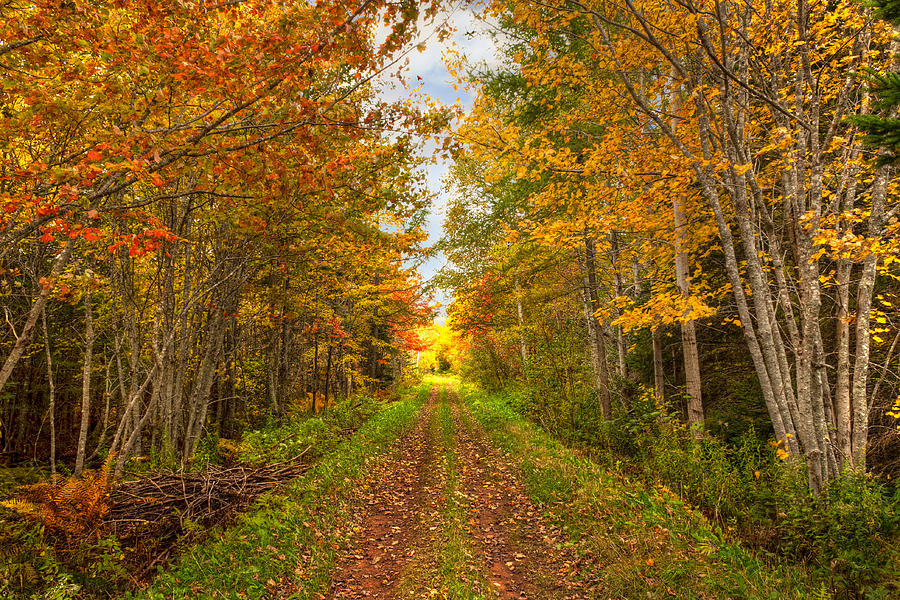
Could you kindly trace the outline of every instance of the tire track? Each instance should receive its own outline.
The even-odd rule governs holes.
[[[458,394],[451,393],[453,414],[457,433],[457,448],[461,479],[461,490],[470,503],[472,517],[469,523],[470,533],[482,557],[487,577],[497,596],[503,600],[527,599],[581,599],[590,597],[574,577],[578,559],[564,549],[558,549],[558,542],[563,536],[543,518],[541,511],[532,503],[520,479],[511,469],[508,461],[490,441],[485,433],[461,404]]]
[[[340,559],[327,597],[342,600],[395,598],[411,557],[422,553],[422,543],[426,538],[422,516],[427,513],[426,506],[440,484],[438,477],[438,459],[433,436],[430,429],[437,391],[434,389],[413,430],[401,438],[393,455],[371,474],[369,486],[363,492],[364,506],[359,519],[359,533],[347,555]]]
[[[452,389],[438,407],[438,387],[434,388],[414,428],[400,439],[389,457],[374,467],[367,486],[361,490],[355,537],[348,552],[339,560],[326,598],[337,600],[439,599],[472,598],[580,600],[590,597],[575,578],[579,561],[573,550],[560,543],[565,538],[530,500],[523,484],[508,459],[495,447]],[[448,568],[465,589],[445,585]],[[456,548],[456,562],[445,563],[447,546]],[[463,535],[448,534],[447,526]],[[445,417],[443,434],[439,412]],[[453,503],[460,508],[447,511]]]

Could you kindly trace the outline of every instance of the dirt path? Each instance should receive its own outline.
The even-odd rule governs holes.
[[[337,573],[333,579],[329,597],[337,599],[394,599],[403,570],[420,545],[423,525],[421,518],[435,492],[437,460],[435,441],[429,427],[437,394],[436,389],[431,395],[413,430],[399,440],[393,454],[385,464],[373,470],[371,481],[362,492],[365,507],[357,526],[360,532],[350,552],[339,561]]]
[[[371,473],[369,485],[362,490],[356,537],[348,553],[339,560],[328,598],[347,599],[437,598],[562,599],[587,598],[572,578],[572,565],[578,561],[557,548],[560,536],[528,499],[525,488],[505,457],[495,448],[455,393],[433,391],[413,430],[400,439],[392,455]]]
[[[470,500],[473,516],[470,526],[471,533],[480,548],[489,569],[489,579],[499,598],[506,600],[521,598],[587,598],[573,575],[577,558],[561,548],[562,534],[543,518],[539,509],[531,502],[519,477],[511,468],[508,461],[490,441],[454,393],[452,406],[457,427],[457,445],[464,493]]]

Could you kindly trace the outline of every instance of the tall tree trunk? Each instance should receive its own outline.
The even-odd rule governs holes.
[[[851,460],[851,418],[850,381],[850,308],[849,304],[850,292],[850,282],[852,271],[852,262],[848,259],[843,259],[838,262],[836,277],[837,294],[836,335],[837,359],[834,408],[836,427],[836,446],[842,462],[846,463]]]
[[[519,343],[519,351],[522,364],[522,371],[526,378],[528,378],[528,353],[524,333],[524,318],[522,300],[522,291],[517,274],[514,277],[515,295],[517,314],[518,333]]]
[[[871,311],[878,258],[877,254],[871,253],[863,261],[860,278],[857,289],[855,345],[855,356],[851,389],[852,401],[851,464],[861,471],[865,469],[865,454],[868,437],[869,397],[867,393],[870,364],[871,322]],[[892,168],[886,164],[877,170],[872,193],[872,201],[867,234],[872,240],[882,233],[887,186]]]
[[[660,327],[655,327],[651,329],[653,358],[654,382],[656,394],[660,402],[665,400],[663,352],[662,349],[662,333]]]
[[[46,307],[41,313],[43,329],[43,336],[46,355],[49,393],[49,415],[50,437],[50,460],[51,476],[56,476],[56,426],[55,417],[56,413],[55,408],[55,382],[46,315]]]
[[[333,348],[331,341],[329,340],[327,355],[327,360],[325,377],[324,388],[323,410],[328,408],[329,394],[329,386],[331,379]]]
[[[282,369],[283,353],[283,335],[282,330],[285,313],[283,306],[280,311],[280,317],[277,324],[272,327],[269,348],[269,366],[268,371],[267,384],[270,406],[274,412],[278,413],[281,411],[280,406],[283,400],[280,396],[280,374]]]
[[[687,419],[689,424],[694,425],[702,424],[704,417],[701,392],[701,382],[699,353],[697,344],[695,320],[690,316],[688,308],[682,317],[681,330],[687,399]],[[676,282],[684,301],[688,301],[690,297],[690,273],[687,250],[687,225],[684,213],[683,198],[676,194],[673,199],[673,215],[676,238],[675,260]],[[680,118],[677,116],[681,109],[681,87],[676,78],[676,73],[673,68],[671,75],[670,110],[672,117],[671,127],[673,132],[677,131]]]
[[[870,347],[871,335],[870,331],[872,298],[877,270],[878,256],[873,253],[864,259],[860,279],[857,290],[856,325],[856,349],[851,390],[852,394],[851,464],[861,471],[865,469],[865,455],[868,436],[868,425],[870,400],[867,393],[870,362]],[[872,188],[871,207],[867,231],[867,235],[871,240],[883,234],[885,205],[889,182],[894,170],[892,164],[886,164],[877,168]],[[894,74],[900,71],[900,28],[894,27],[890,49],[893,58],[889,71]],[[889,117],[896,118],[898,110],[895,106],[890,112]],[[878,153],[883,158],[886,154],[886,150]]]
[[[314,415],[317,411],[317,401],[319,390],[319,368],[318,364],[319,346],[319,333],[317,328],[314,338],[313,374],[312,410]]]
[[[618,236],[616,231],[612,231],[609,235],[611,247],[612,263],[615,293],[617,298],[624,296],[624,288],[621,275],[619,268],[620,255],[618,243]],[[626,364],[627,346],[627,342],[621,324],[616,326],[617,364],[617,374],[623,380],[627,379],[627,368]],[[622,311],[617,303],[615,306],[615,318],[622,316]]]
[[[88,282],[83,298],[85,309],[85,344],[82,385],[81,420],[74,475],[79,478],[83,471],[86,451],[90,412],[90,391],[94,336],[90,282]]]
[[[182,456],[186,460],[192,456],[197,442],[201,437],[206,420],[210,401],[210,394],[214,380],[214,375],[221,355],[223,332],[224,327],[221,323],[221,317],[216,317],[210,327],[208,345],[197,371],[189,400],[190,412],[185,430],[185,442]]]
[[[599,308],[599,300],[596,288],[596,248],[594,239],[585,237],[585,271],[583,291],[583,305],[590,343],[594,380],[594,386],[599,398],[602,416],[607,419],[611,417],[611,396],[609,386],[609,367],[607,362],[605,336],[601,325],[594,314]]]

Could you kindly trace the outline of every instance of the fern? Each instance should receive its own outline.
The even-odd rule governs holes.
[[[0,505],[24,515],[28,515],[35,514],[36,508],[34,504],[28,501],[19,499],[13,499],[0,502]]]
[[[23,487],[20,498],[4,501],[0,504],[15,511],[24,517],[41,522],[48,528],[64,533],[68,537],[82,537],[96,530],[109,508],[109,499],[112,483],[110,475],[110,469],[114,456],[110,455],[98,471],[85,471],[80,478],[71,477],[49,483],[41,483]]]

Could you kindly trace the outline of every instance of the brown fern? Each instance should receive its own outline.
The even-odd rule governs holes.
[[[110,467],[114,458],[111,454],[98,471],[85,471],[80,478],[72,477],[48,483],[41,483],[22,487],[20,498],[2,502],[0,504],[17,512],[26,518],[37,520],[50,529],[63,533],[68,537],[84,537],[97,529],[103,517],[109,509],[109,497],[111,488]]]

